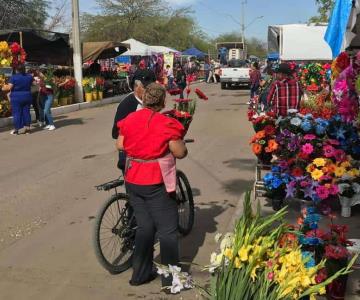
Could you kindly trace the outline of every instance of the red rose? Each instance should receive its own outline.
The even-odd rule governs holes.
[[[266,125],[264,128],[266,134],[269,135],[274,135],[276,132],[276,130],[274,126],[270,125]]]
[[[303,176],[304,172],[303,171],[300,167],[296,167],[294,169],[293,167],[291,174],[293,174],[291,175],[295,177],[299,177]]]

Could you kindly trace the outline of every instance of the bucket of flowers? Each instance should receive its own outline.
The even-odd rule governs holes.
[[[276,128],[272,125],[266,125],[263,130],[259,131],[254,135],[250,141],[250,145],[252,146],[252,151],[257,157],[260,162],[265,165],[270,165],[273,155],[278,149],[278,144],[275,139],[275,134]]]
[[[96,77],[95,80],[96,84],[97,96],[98,100],[102,100],[103,99],[103,95],[105,84],[105,79],[102,77]]]
[[[321,273],[322,278],[330,277],[337,273],[340,270],[347,267],[350,254],[346,247],[353,245],[351,241],[347,239],[346,235],[348,231],[348,226],[335,224],[333,215],[329,214],[330,224],[324,228],[320,228],[319,223],[321,219],[321,215],[317,213],[316,209],[313,207],[302,208],[302,216],[298,218],[298,222],[299,226],[298,230],[300,233],[299,238],[299,242],[303,250],[313,253],[316,263],[324,259],[325,259],[324,268]],[[344,299],[347,281],[347,274],[342,274],[326,286],[327,299]],[[351,266],[357,260],[356,254],[351,262]]]
[[[93,96],[93,93],[95,89],[95,82],[94,78],[90,77],[85,77],[82,81],[82,85],[84,90],[85,96],[86,103],[87,102],[92,102],[92,101],[97,99],[95,98],[94,100]]]
[[[187,132],[193,119],[196,110],[197,104],[196,100],[190,97],[191,90],[189,86],[186,89],[186,96],[184,99],[180,98],[174,99],[175,104],[172,110],[163,113],[179,121],[184,127]],[[195,93],[198,97],[200,99],[204,100],[208,100],[208,98],[200,89],[196,88]]]

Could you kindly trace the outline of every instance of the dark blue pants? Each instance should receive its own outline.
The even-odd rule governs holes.
[[[30,95],[18,95],[14,93],[15,94],[10,96],[11,102],[11,106],[15,130],[19,130],[25,126],[30,126],[31,122],[30,105],[31,107],[32,101],[31,93],[28,94]]]
[[[178,265],[179,261],[178,236],[178,214],[176,201],[170,197],[165,188],[164,184],[143,186],[126,183],[126,187],[128,191],[131,206],[134,210],[136,222],[138,226],[136,231],[135,248],[132,265],[133,269],[132,282],[141,283],[149,279],[152,272],[155,233],[157,232],[159,237],[160,245],[161,263],[164,265]],[[171,286],[172,278],[168,278],[162,277],[162,286]]]

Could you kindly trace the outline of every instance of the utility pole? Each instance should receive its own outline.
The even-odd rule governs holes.
[[[76,83],[75,86],[75,99],[79,102],[83,102],[83,92],[82,81],[83,77],[82,70],[82,52],[80,38],[80,32],[79,9],[79,0],[72,0],[72,37],[73,57],[74,75]]]
[[[245,5],[247,4],[247,0],[243,0],[241,3],[242,7],[242,21],[241,28],[242,42],[244,45],[245,41]]]

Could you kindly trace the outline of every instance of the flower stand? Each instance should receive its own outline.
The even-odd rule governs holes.
[[[356,194],[351,198],[349,198],[341,196],[340,197],[339,196],[342,209],[341,210],[341,216],[344,217],[350,217],[351,215],[351,207],[356,205],[359,204],[360,204],[360,194]]]
[[[253,188],[253,191],[255,199],[257,199],[257,197],[263,196],[266,192],[264,182],[262,179],[262,171],[268,171],[271,169],[271,165],[267,165],[263,164],[260,160],[258,160],[255,167],[255,180]]]

